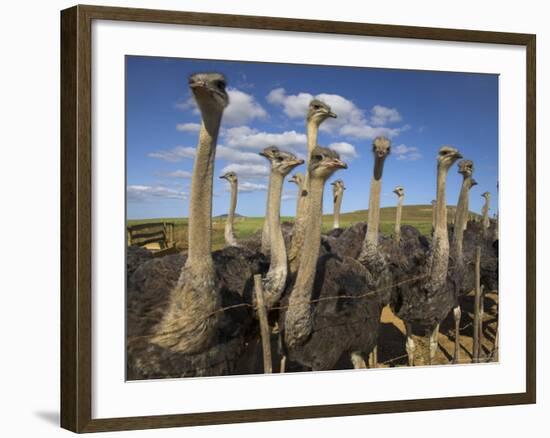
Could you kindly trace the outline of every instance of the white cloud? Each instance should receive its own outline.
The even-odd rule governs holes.
[[[239,178],[263,178],[269,175],[269,169],[267,165],[251,164],[247,164],[231,163],[223,168],[221,171],[221,175],[231,171],[236,172]]]
[[[182,170],[175,170],[175,171],[162,174],[165,176],[175,178],[190,178],[192,177],[192,173],[188,171]]]
[[[198,123],[181,123],[176,125],[176,129],[179,131],[186,132],[199,132],[200,130],[201,125]]]
[[[339,153],[342,158],[347,158],[349,159],[356,158],[358,155],[355,148],[352,144],[345,142],[337,142],[335,143],[331,143],[328,147],[333,150]]]
[[[404,160],[415,161],[421,158],[423,156],[419,152],[417,147],[411,147],[404,144],[400,144],[392,148],[392,154],[395,155],[397,160]]]
[[[223,139],[226,145],[232,148],[239,148],[259,151],[270,145],[275,145],[284,150],[289,150],[295,152],[301,150],[305,151],[307,138],[305,134],[296,132],[295,130],[278,133],[271,133],[263,132],[244,126],[227,129],[222,132]]]
[[[148,156],[170,162],[177,162],[187,158],[194,158],[196,152],[194,147],[188,147],[178,146],[170,150],[163,150],[149,153]]]
[[[246,181],[244,182],[239,182],[238,187],[239,192],[251,192],[262,191],[266,191],[268,187],[264,184],[251,183],[251,182]]]
[[[228,89],[229,101],[230,102],[223,115],[223,123],[233,126],[242,125],[247,123],[255,119],[263,119],[267,117],[267,113],[263,107],[256,101],[253,95],[244,92],[236,89]]]
[[[177,108],[184,111],[191,109],[192,109],[194,113],[198,114],[198,111],[195,100],[194,101],[193,97],[190,97],[183,101],[181,101],[176,103],[175,106]]]
[[[151,200],[156,198],[173,199],[185,199],[187,194],[181,191],[161,186],[133,185],[127,185],[127,194],[128,200],[133,201],[144,201]]]
[[[392,138],[400,134],[404,130],[400,128],[374,127],[369,125],[356,124],[358,125],[351,124],[347,124],[342,126],[340,130],[340,134],[347,136],[354,137],[360,139],[373,139],[378,136],[385,136],[389,138]]]
[[[236,149],[230,148],[223,145],[218,145],[216,153],[216,159],[220,158],[229,161],[236,163],[240,163],[259,164],[265,163],[266,159],[256,153],[250,152],[243,152]]]
[[[309,103],[313,98],[317,98],[327,103],[337,115],[337,119],[329,119],[321,125],[320,130],[334,134],[363,139],[372,139],[379,135],[394,137],[409,127],[395,128],[389,128],[382,125],[401,121],[401,116],[396,108],[388,108],[381,105],[375,105],[370,112],[370,116],[367,116],[364,110],[356,106],[354,102],[342,96],[334,94],[319,94],[315,96],[309,93],[302,92],[289,96],[284,88],[278,88],[271,91],[266,98],[269,103],[282,106],[284,114],[293,119],[305,119]]]
[[[375,105],[371,110],[371,117],[370,121],[372,125],[376,126],[380,126],[392,123],[401,121],[401,116],[398,111],[394,108],[389,108],[379,105]]]
[[[296,193],[286,192],[285,191],[282,195],[281,200],[284,201],[291,200],[295,200],[296,198]]]

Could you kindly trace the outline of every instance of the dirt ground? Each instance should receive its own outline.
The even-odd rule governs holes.
[[[407,366],[407,354],[405,348],[405,328],[403,322],[394,315],[388,306],[382,312],[378,349],[378,367]],[[498,294],[495,292],[485,293],[484,302],[483,328],[481,338],[480,362],[498,361],[498,351],[493,354],[495,350],[495,340],[498,324]],[[473,331],[473,322],[474,294],[472,293],[462,299],[462,314],[460,326],[460,340],[459,363],[472,363]],[[438,349],[433,365],[443,365],[452,363],[455,337],[454,330],[454,321],[452,313],[441,323],[438,341]],[[427,364],[428,352],[428,338],[423,336],[414,336],[413,338],[417,346],[415,354],[415,365],[422,365]]]

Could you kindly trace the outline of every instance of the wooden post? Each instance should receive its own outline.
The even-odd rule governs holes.
[[[478,364],[479,360],[479,346],[480,312],[481,289],[480,284],[480,264],[481,250],[478,245],[475,252],[475,296],[474,305],[473,346],[473,362]]]
[[[257,308],[259,319],[261,332],[263,355],[264,369],[264,373],[272,373],[271,345],[270,338],[270,334],[265,303],[264,299],[262,281],[260,274],[255,274],[254,279],[255,291]]]
[[[479,320],[479,339],[478,341],[479,345],[478,349],[480,357],[483,356],[483,344],[484,334],[483,329],[484,307],[484,285],[481,285],[480,290],[480,300],[479,315],[480,313]]]
[[[499,344],[498,346],[499,340],[498,342],[499,336],[499,331],[498,320],[497,322],[497,326],[494,340],[493,347],[492,357],[492,361],[499,361]]]

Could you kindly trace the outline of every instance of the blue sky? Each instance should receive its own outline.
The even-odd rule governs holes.
[[[308,103],[314,95],[327,102],[338,115],[338,119],[329,119],[320,127],[319,144],[332,147],[340,152],[349,167],[336,173],[332,179],[342,178],[347,188],[342,205],[343,212],[367,208],[369,187],[373,163],[371,146],[374,135],[386,135],[392,140],[392,153],[385,162],[381,206],[394,206],[397,199],[391,190],[398,185],[405,187],[405,204],[428,204],[435,196],[436,152],[442,144],[449,144],[458,148],[465,157],[474,161],[474,178],[480,183],[471,190],[471,210],[480,211],[483,199],[480,195],[485,191],[492,192],[491,215],[498,207],[496,188],[498,173],[498,75],[341,67],[196,60],[127,56],[126,63],[127,204],[128,218],[187,217],[194,151],[197,141],[200,118],[186,84],[189,74],[204,71],[222,72],[226,77],[231,102],[224,114],[216,157],[215,176],[232,169],[238,173],[240,188],[237,212],[249,216],[264,216],[268,172],[267,161],[256,153],[264,147],[273,144],[301,155],[305,153],[305,114]],[[213,215],[226,213],[229,205],[228,182],[214,177]],[[447,189],[447,204],[456,204],[462,178],[454,165],[449,174]],[[281,215],[294,215],[296,186],[287,182],[284,187]],[[327,184],[325,192],[325,212],[331,212],[331,186]],[[303,165],[295,170],[305,172]]]

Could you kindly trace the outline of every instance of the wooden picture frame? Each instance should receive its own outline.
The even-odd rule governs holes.
[[[265,17],[88,6],[76,6],[61,12],[61,426],[75,432],[90,432],[280,420],[448,409],[535,403],[536,399],[536,162],[535,148],[536,124],[536,39],[535,35],[527,34],[432,28]],[[526,300],[527,306],[526,333],[526,392],[520,393],[344,404],[186,414],[97,419],[92,419],[92,290],[91,285],[92,209],[92,158],[91,154],[92,108],[91,73],[92,69],[92,20],[106,20],[287,31],[465,42],[517,45],[526,47],[526,98],[527,192]]]

